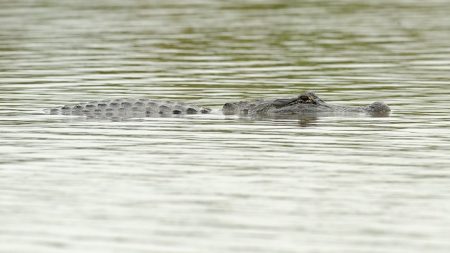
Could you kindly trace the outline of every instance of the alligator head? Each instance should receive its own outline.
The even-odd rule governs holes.
[[[242,101],[230,103],[226,103],[223,107],[222,111],[226,115],[238,114],[239,115],[262,116],[296,115],[318,113],[366,113],[370,115],[385,116],[389,114],[390,110],[389,106],[388,106],[382,102],[375,102],[368,106],[357,107],[353,106],[333,105],[327,103],[321,99],[313,92],[309,91],[292,98],[270,99],[262,99],[251,101]]]

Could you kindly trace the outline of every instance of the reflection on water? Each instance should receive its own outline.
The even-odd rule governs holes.
[[[2,0],[0,8],[0,252],[109,252],[113,251],[144,252],[448,252],[450,228],[449,118],[450,6],[447,1],[364,1],[214,1],[200,0],[178,1],[22,1]],[[365,105],[375,101],[386,101],[393,110],[390,117],[356,117],[349,115],[332,115],[303,118],[255,120],[215,114],[173,118],[143,118],[117,122],[79,119],[75,117],[41,115],[41,109],[81,101],[127,97],[179,100],[217,107],[229,101],[267,97],[287,97],[299,94],[305,90],[315,90],[327,101],[348,105]]]

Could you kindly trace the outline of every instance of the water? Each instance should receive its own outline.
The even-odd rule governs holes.
[[[449,112],[450,6],[448,1],[268,1],[24,1],[0,0],[0,252],[11,252],[362,252],[450,252],[450,211],[450,121]],[[216,107],[228,101],[261,97],[291,96],[309,89],[314,90],[325,100],[348,105],[364,105],[379,100],[387,102],[393,110],[389,118],[339,116],[296,119],[250,120],[216,115],[181,118],[156,118],[134,119],[120,122],[85,120],[70,117],[41,115],[41,109],[69,103],[108,98],[142,96],[158,99],[172,99]]]

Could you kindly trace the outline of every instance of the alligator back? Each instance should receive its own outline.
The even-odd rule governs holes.
[[[59,115],[68,115],[85,116],[89,118],[121,118],[144,117],[155,117],[190,114],[204,114],[212,111],[208,108],[176,101],[158,100],[143,98],[120,98],[116,99],[96,101],[66,105],[45,110],[46,114]]]

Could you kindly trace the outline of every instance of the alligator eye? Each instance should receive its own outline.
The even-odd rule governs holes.
[[[305,95],[300,95],[299,97],[302,101],[307,102],[309,102],[307,101],[311,99],[307,96]]]

